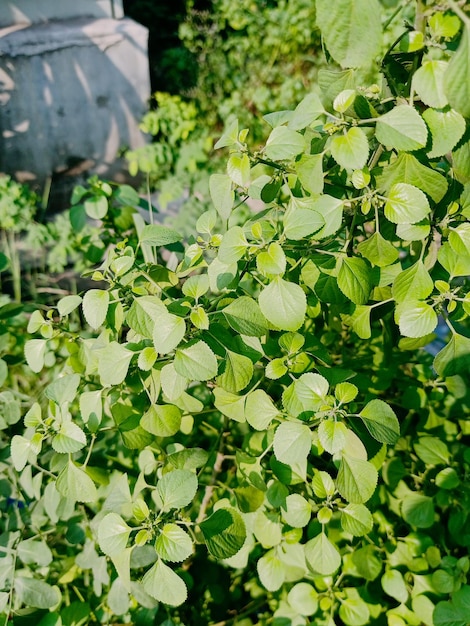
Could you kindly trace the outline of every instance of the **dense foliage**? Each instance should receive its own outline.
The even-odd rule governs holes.
[[[226,171],[211,175],[209,186],[213,207],[199,217],[194,235],[185,244],[178,230],[155,223],[151,205],[146,214],[134,190],[97,181],[76,190],[70,215],[76,237],[91,218],[99,222],[107,249],[102,264],[88,272],[92,287],[28,314],[28,337],[23,337],[20,306],[6,302],[0,308],[1,498],[0,607],[6,623],[52,626],[95,623],[317,626],[381,624],[393,626],[467,626],[470,603],[469,471],[470,259],[470,18],[459,3],[406,2],[385,18],[377,0],[316,0],[316,21],[330,65],[318,72],[318,85],[297,106],[265,115],[267,140],[254,148],[237,120],[230,121],[215,147],[226,152]],[[95,249],[92,234],[82,242],[90,260]],[[184,146],[184,120],[175,132]]]

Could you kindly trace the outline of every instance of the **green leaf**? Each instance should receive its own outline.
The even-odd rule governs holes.
[[[293,528],[302,528],[308,525],[312,514],[312,508],[308,501],[301,495],[296,493],[294,493],[287,496],[284,504],[282,508],[282,516],[286,523]]]
[[[212,174],[209,179],[209,188],[212,201],[217,212],[223,220],[227,220],[230,216],[235,198],[235,194],[232,188],[232,180],[227,174]]]
[[[370,292],[372,287],[371,272],[367,263],[362,259],[355,257],[339,257],[337,262],[338,272],[338,285],[344,295],[354,303],[358,305],[365,305],[369,299]]]
[[[306,128],[322,115],[325,111],[320,99],[316,93],[308,93],[296,107],[291,118],[289,119],[288,128],[294,130],[302,130]]]
[[[73,453],[78,451],[84,447],[87,443],[84,431],[76,424],[69,420],[64,420],[61,425],[57,435],[54,436],[52,440],[52,448],[59,453]]]
[[[434,283],[429,273],[421,260],[420,260],[399,274],[394,281],[392,287],[392,294],[397,303],[400,303],[416,299],[423,300],[429,296],[432,292],[434,287]]]
[[[127,349],[121,344],[113,340],[105,347],[101,349],[99,353],[98,372],[103,386],[119,385],[125,380],[129,367],[130,362],[134,354],[133,352]]]
[[[333,455],[343,450],[346,444],[347,427],[341,422],[331,419],[326,419],[321,422],[318,429],[319,440],[323,448],[329,453]]]
[[[135,332],[145,338],[152,338],[156,320],[169,312],[161,300],[155,296],[143,296],[138,298],[135,298],[126,316],[126,322]]]
[[[121,517],[121,516],[113,512],[104,516],[99,525],[98,530],[98,541],[100,548],[105,555],[113,557],[126,549],[131,529]]]
[[[323,531],[305,544],[305,555],[308,567],[315,573],[325,576],[332,575],[341,565],[341,557],[335,545],[330,541],[325,533]]]
[[[214,149],[220,149],[218,148],[228,147],[232,146],[237,143],[239,130],[238,119],[234,119],[224,131],[224,132],[214,146]]]
[[[445,94],[449,101],[451,107],[467,118],[470,118],[470,25],[465,22],[459,46],[456,52],[449,63],[444,79]]]
[[[76,466],[70,458],[68,462],[64,467],[57,478],[56,487],[59,493],[69,500],[76,502],[95,502],[97,499],[97,490],[92,480],[86,472]]]
[[[385,402],[379,399],[373,399],[367,403],[359,415],[370,433],[377,441],[393,445],[396,444],[400,436],[400,428],[398,420],[392,408]]]
[[[368,501],[372,496],[375,490],[378,479],[378,473],[373,464],[368,461],[351,456],[347,454],[343,454],[336,482],[336,487],[338,491],[348,502],[356,504],[362,504]]]
[[[164,604],[172,606],[178,606],[184,603],[187,598],[187,588],[185,582],[168,566],[159,558],[154,565],[147,571],[142,580],[142,584],[144,591],[152,597]]]
[[[470,255],[470,223],[465,223],[451,229],[449,233],[449,243],[454,252],[460,255]]]
[[[193,552],[193,541],[187,532],[174,523],[166,523],[163,527],[155,543],[155,549],[160,558],[165,561],[176,562],[181,562],[188,558]]]
[[[140,244],[144,246],[144,244],[158,247],[165,246],[179,241],[183,238],[177,231],[158,224],[151,224],[149,225],[145,225],[140,233],[139,238]]]
[[[248,156],[245,152],[244,154],[237,153],[230,156],[227,163],[227,172],[230,179],[239,187],[247,188],[250,183],[250,161]]]
[[[235,393],[242,390],[248,385],[252,378],[254,370],[252,361],[247,357],[228,350],[227,349],[225,356],[223,373],[217,377],[217,384],[230,392]]]
[[[238,268],[237,263],[226,264],[221,262],[218,258],[214,258],[207,269],[211,292],[217,293],[230,285],[234,280],[237,274]]]
[[[328,50],[331,55],[343,68],[369,66],[380,51],[382,40],[381,5],[375,0],[337,0],[333,3],[326,0],[316,0],[317,22]]]
[[[433,614],[433,622],[434,626],[468,626],[468,617],[470,609],[470,586],[464,585],[452,594],[452,600],[440,602],[437,604]]]
[[[91,419],[95,420],[95,422],[100,423],[102,418],[103,409],[102,396],[102,389],[98,389],[94,391],[84,392],[80,395],[79,400],[80,414],[85,424]]]
[[[192,471],[176,469],[163,475],[157,484],[157,492],[161,500],[163,510],[166,511],[187,506],[194,498],[196,494],[198,486],[198,481],[196,476]]]
[[[269,159],[278,160],[290,160],[305,150],[306,144],[304,137],[299,133],[284,126],[278,126],[271,131],[265,146],[265,154]]]
[[[29,456],[32,451],[31,440],[21,435],[14,435],[12,438],[10,448],[11,457],[16,471],[21,472],[27,464]]]
[[[274,592],[281,588],[285,580],[285,566],[279,558],[275,550],[270,550],[257,561],[257,572],[262,585],[270,592]]]
[[[364,536],[371,532],[373,527],[373,520],[372,515],[368,509],[362,504],[349,504],[341,510],[341,524],[344,531],[354,536]]]
[[[282,330],[297,331],[303,324],[305,317],[307,306],[306,296],[301,287],[297,284],[289,282],[277,276],[269,285],[262,290],[259,296],[259,304],[261,311],[267,320],[277,328]]]
[[[179,408],[173,405],[158,405],[152,404],[148,410],[143,416],[140,421],[141,427],[148,432],[158,437],[169,437],[175,435],[180,429],[182,418],[182,414]]]
[[[277,427],[274,437],[274,453],[277,460],[287,465],[291,465],[297,461],[307,458],[310,452],[312,444],[312,438],[309,426],[296,422],[283,422]]]
[[[218,258],[221,263],[228,265],[235,263],[243,257],[248,247],[248,243],[245,236],[242,228],[238,226],[234,226],[227,231],[224,235],[222,242],[219,247]]]
[[[386,218],[394,224],[413,224],[418,222],[425,218],[430,213],[430,205],[424,193],[418,188],[406,183],[395,183],[388,193],[384,211]]]
[[[317,211],[312,209],[312,201],[308,199],[302,203],[299,199],[290,205],[284,216],[284,233],[288,240],[300,240],[305,237],[308,237],[316,233],[325,225],[325,221],[322,215]]]
[[[180,343],[184,337],[186,332],[186,324],[183,318],[169,313],[165,313],[157,317],[152,336],[155,349],[159,354],[166,354],[173,351]]]
[[[323,171],[323,154],[318,154],[312,155],[304,154],[294,163],[295,170],[302,186],[306,191],[312,194],[322,194],[324,186]]]
[[[348,626],[365,626],[366,624],[370,624],[370,612],[368,606],[355,589],[351,590],[348,589],[346,593],[352,595],[355,591],[353,597],[346,597],[341,603],[338,613],[341,620]]]
[[[287,597],[289,605],[299,614],[303,616],[310,616],[316,613],[318,609],[318,593],[314,587],[310,584],[305,582],[299,582],[293,586],[289,592]]]
[[[462,276],[466,276],[470,274],[470,254],[464,255],[456,253],[447,241],[440,248],[438,254],[438,261],[447,271],[449,273],[451,278]]]
[[[256,389],[255,391],[251,392],[246,396],[245,413],[246,421],[255,429],[261,431],[267,429],[273,420],[279,416],[279,411],[274,404],[270,396],[263,389]]]
[[[271,242],[268,246],[266,250],[261,251],[256,258],[256,263],[258,271],[265,276],[280,275],[284,274],[286,267],[286,258],[282,246],[277,242]]]
[[[369,145],[367,137],[362,129],[358,127],[352,127],[342,135],[335,135],[332,139],[330,145],[331,154],[337,163],[342,167],[349,170],[361,170],[367,163],[369,152]]]
[[[44,366],[44,361],[47,345],[47,340],[43,339],[31,339],[26,342],[24,348],[25,356],[27,363],[31,370],[35,373],[39,373]]]
[[[434,523],[435,512],[432,498],[430,497],[419,494],[412,494],[405,497],[402,502],[402,514],[405,521],[411,525],[420,528],[430,528]]]
[[[46,397],[60,406],[67,402],[72,402],[76,396],[81,377],[77,374],[68,374],[57,379],[46,387],[45,392]]]
[[[343,215],[343,202],[339,199],[325,194],[315,201],[311,208],[322,216],[326,224],[315,234],[315,238],[319,240],[333,235],[341,227]]]
[[[104,218],[108,211],[108,200],[104,195],[100,195],[89,198],[85,200],[83,205],[85,209],[86,214],[92,219],[100,220]]]
[[[10,261],[9,259],[4,253],[0,252],[0,272],[1,272],[7,269],[10,265]]]
[[[413,338],[423,337],[433,332],[438,323],[438,319],[437,314],[431,306],[425,302],[416,300],[411,300],[400,303],[395,310],[395,320],[398,324],[402,335]]]
[[[428,132],[425,124],[417,111],[412,107],[408,105],[398,105],[377,119],[376,130],[376,136],[378,141],[387,147],[402,151],[414,151],[422,148],[426,146]]]
[[[63,317],[71,313],[81,304],[82,300],[81,296],[75,295],[70,295],[62,298],[58,301],[57,306],[58,311],[60,316]]]
[[[447,465],[450,460],[450,455],[449,450],[445,442],[435,437],[428,436],[424,437],[420,437],[414,445],[415,451],[419,458],[427,465]]]
[[[442,470],[437,474],[435,478],[436,484],[440,489],[452,490],[459,486],[460,482],[460,479],[455,469],[449,467]]]
[[[448,69],[448,63],[444,61],[434,60],[428,60],[421,65],[414,74],[412,80],[412,88],[419,96],[424,104],[430,107],[441,108],[445,107],[448,103],[446,95],[444,91],[444,79]]]
[[[357,248],[361,255],[365,257],[370,263],[379,267],[385,267],[393,264],[398,259],[399,253],[397,248],[389,241],[382,236],[378,230],[374,234],[358,244]]]
[[[188,385],[187,379],[181,376],[175,371],[173,363],[169,363],[162,368],[160,378],[161,387],[163,392],[169,401],[172,402],[178,400],[186,389]]]
[[[13,582],[14,590],[18,600],[27,607],[32,607],[42,609],[49,609],[59,604],[61,600],[61,594],[59,588],[51,585],[41,580],[19,576],[15,576]]]
[[[287,373],[288,369],[285,363],[285,358],[276,358],[269,362],[265,369],[265,373],[266,377],[275,380],[280,378]]]
[[[453,333],[448,343],[436,356],[433,363],[435,371],[443,378],[460,374],[466,375],[470,369],[470,339],[457,333]]]
[[[235,509],[223,507],[217,510],[208,518],[199,525],[203,535],[209,553],[217,559],[227,559],[234,555],[240,550],[244,543],[246,538],[246,532],[245,525],[241,516]]]
[[[225,307],[221,310],[229,325],[237,332],[244,335],[260,337],[266,334],[268,330],[268,324],[257,302],[248,296],[241,296]]]
[[[238,396],[218,387],[213,390],[214,396],[214,406],[224,415],[235,421],[242,423],[246,421],[245,414],[245,396]]]
[[[423,117],[431,133],[432,139],[432,149],[427,153],[430,158],[432,158],[444,155],[451,151],[457,144],[464,134],[466,126],[465,119],[455,110],[440,111],[430,108],[423,113]]]
[[[377,187],[389,190],[396,183],[405,183],[418,188],[423,191],[437,203],[443,198],[448,188],[448,184],[446,179],[443,175],[419,162],[414,155],[401,152],[392,164],[386,167],[378,178]]]
[[[217,375],[218,366],[216,356],[205,342],[199,340],[194,343],[188,344],[184,347],[176,350],[174,362],[174,366],[177,373],[187,379],[193,381],[204,381],[213,378]]]
[[[295,397],[301,405],[303,411],[318,411],[326,402],[326,396],[328,395],[329,385],[328,380],[320,374],[308,372],[310,373],[303,374],[295,381],[294,386]]]
[[[17,546],[17,552],[18,556],[24,564],[29,564],[34,563],[42,567],[47,566],[53,561],[53,555],[51,550],[49,547],[44,541],[31,538],[20,542]]]
[[[99,328],[103,323],[107,315],[109,304],[109,291],[98,289],[91,289],[85,293],[82,303],[83,314],[88,324],[94,329]]]

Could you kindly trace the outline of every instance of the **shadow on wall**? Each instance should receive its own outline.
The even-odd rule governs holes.
[[[0,171],[14,176],[20,180],[36,181],[40,185],[54,173],[66,170],[73,163],[84,161],[91,166],[90,172],[113,177],[117,172],[116,158],[123,147],[135,148],[146,141],[138,127],[139,121],[147,109],[150,93],[147,50],[147,29],[129,19],[116,20],[109,17],[96,17],[96,10],[100,16],[100,2],[94,2],[94,17],[67,18],[62,20],[43,21],[44,15],[36,8],[30,18],[41,23],[18,24],[0,29]],[[82,5],[90,4],[93,0],[82,0]],[[23,0],[24,5],[32,5],[31,0]],[[18,14],[11,16],[18,20]]]

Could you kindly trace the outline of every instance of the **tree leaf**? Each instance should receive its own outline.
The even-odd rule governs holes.
[[[376,126],[376,136],[378,141],[384,145],[393,149],[403,151],[413,151],[425,147],[427,140],[428,131],[424,122],[417,111],[412,107],[408,105],[398,105],[385,114],[378,118]]]
[[[371,273],[368,264],[362,259],[355,257],[339,257],[337,267],[339,267],[337,281],[338,279],[338,285],[344,295],[354,303],[358,305],[363,305],[368,302],[370,293],[372,286]]]
[[[330,55],[344,68],[366,66],[371,64],[375,57],[380,52],[382,40],[381,7],[377,0],[335,0],[334,4],[326,0],[316,0],[317,22]]]
[[[160,558],[165,561],[176,562],[181,562],[188,558],[193,552],[193,541],[187,532],[174,523],[166,523],[163,527],[155,543],[155,549]]]
[[[71,313],[80,305],[82,301],[82,297],[78,295],[69,295],[60,299],[57,304],[57,308],[60,316],[63,317]]]
[[[13,583],[15,592],[19,601],[27,607],[32,607],[42,609],[49,609],[59,604],[61,600],[61,594],[59,588],[51,585],[41,580],[19,576],[15,576]]]
[[[412,87],[420,97],[423,103],[431,107],[440,108],[444,108],[448,103],[444,88],[444,80],[448,67],[448,62],[437,60],[428,60],[421,65],[414,74],[412,80]]]
[[[209,179],[209,188],[212,201],[217,212],[223,220],[228,220],[231,213],[235,197],[235,194],[232,188],[232,180],[227,174],[212,174]]]
[[[209,553],[217,559],[227,559],[234,555],[240,550],[244,543],[246,538],[246,532],[245,525],[241,516],[235,509],[223,507],[218,509],[209,517],[199,525],[203,535]]]
[[[405,496],[402,502],[402,514],[405,521],[411,525],[420,528],[430,528],[434,523],[435,513],[433,500],[431,497],[416,493]]]
[[[397,248],[389,241],[382,236],[378,230],[374,234],[358,244],[357,248],[361,255],[365,257],[370,263],[379,267],[385,267],[393,264],[398,259],[399,253]]]
[[[120,553],[126,549],[131,529],[121,517],[121,516],[113,512],[104,516],[98,527],[98,541],[100,548],[105,555],[113,557]]]
[[[47,340],[43,339],[31,339],[26,341],[24,348],[25,356],[28,365],[34,373],[39,373],[44,366],[44,361],[47,345]]]
[[[420,260],[399,274],[394,281],[392,287],[392,294],[398,304],[413,299],[418,299],[423,300],[429,296],[432,292],[434,287],[434,283],[429,273],[421,260]]]
[[[267,333],[268,329],[268,324],[257,302],[248,296],[241,296],[221,310],[228,323],[233,329],[239,333],[244,335],[261,337]]]
[[[283,223],[285,236],[291,240],[300,240],[305,237],[308,237],[319,231],[325,224],[325,220],[319,212],[310,208],[299,208],[300,202],[296,202],[295,205],[290,206],[285,214]]]
[[[18,556],[24,564],[29,564],[34,563],[43,567],[47,566],[53,561],[53,555],[51,550],[44,540],[36,540],[32,538],[19,542],[17,548],[17,552]]]
[[[242,423],[246,421],[245,414],[245,396],[239,396],[218,387],[213,390],[214,396],[214,406],[224,415],[235,421]]]
[[[227,163],[227,173],[231,180],[238,186],[244,188],[248,188],[250,181],[250,161],[248,156],[245,152],[244,154],[237,153],[230,156]]]
[[[196,476],[192,471],[175,469],[163,475],[157,484],[157,492],[161,500],[163,510],[166,511],[187,506],[194,498],[196,494],[198,486],[198,481]]]
[[[270,550],[257,561],[257,570],[259,578],[263,586],[270,592],[274,592],[280,589],[285,580],[285,566],[279,558],[275,550]]]
[[[300,403],[303,411],[316,411],[320,409],[320,407],[326,403],[326,396],[328,395],[329,385],[328,380],[323,376],[316,373],[309,372],[301,375],[294,383],[294,389],[296,398]]]
[[[167,312],[159,315],[155,322],[153,333],[152,337],[155,349],[160,354],[166,354],[173,351],[180,343],[184,337],[186,332],[186,324],[183,318]]]
[[[274,453],[278,461],[287,465],[291,465],[297,461],[302,459],[306,459],[310,452],[312,444],[312,439],[309,427],[303,424],[296,422],[283,422],[276,430],[274,437]]]
[[[346,436],[347,428],[345,424],[334,419],[326,419],[321,422],[318,429],[319,440],[324,449],[329,453],[333,455],[342,451],[346,444]]]
[[[92,219],[100,220],[105,217],[108,211],[108,201],[105,195],[98,195],[97,196],[91,197],[85,200],[83,204],[86,214]]]
[[[288,495],[282,508],[282,517],[292,528],[302,528],[308,525],[312,514],[312,508],[308,501],[301,495],[296,493]]]
[[[261,251],[256,258],[256,263],[258,271],[265,276],[278,275],[284,274],[286,267],[286,258],[282,246],[277,242],[271,242],[268,246],[266,250]]]
[[[406,183],[395,183],[388,193],[384,211],[386,218],[393,223],[398,224],[413,224],[418,222],[427,217],[430,211],[429,203],[424,193],[418,188]]]
[[[242,228],[238,226],[234,226],[227,231],[224,235],[222,242],[219,247],[218,254],[218,258],[221,263],[228,265],[235,263],[243,257],[248,247],[248,243],[245,236]]]
[[[187,379],[193,381],[202,381],[214,378],[217,374],[218,366],[216,356],[205,342],[199,340],[176,350],[174,362],[174,366],[177,373]]]
[[[364,504],[349,504],[341,510],[341,524],[344,531],[353,535],[354,536],[363,536],[372,531],[373,525],[373,516]]]
[[[312,194],[322,194],[324,186],[323,169],[323,154],[318,154],[312,155],[304,154],[294,163],[295,170],[302,186],[306,191]]]
[[[318,593],[314,587],[310,584],[305,582],[298,582],[290,590],[287,597],[289,605],[299,614],[303,616],[310,616],[316,613],[318,609]]]
[[[451,107],[467,118],[470,118],[470,26],[465,22],[459,46],[456,52],[449,63],[444,79],[445,94],[449,101]]]
[[[470,369],[470,339],[457,333],[453,333],[448,343],[435,357],[433,365],[439,376],[446,377],[462,374],[466,375]]]
[[[245,407],[245,414],[246,420],[255,430],[266,430],[274,419],[276,419],[279,415],[279,411],[274,404],[270,396],[263,389],[256,389],[255,391],[251,392],[246,396]]]
[[[337,232],[341,226],[343,215],[343,203],[340,199],[324,194],[313,204],[312,209],[319,213],[323,218],[326,224],[315,234],[315,238],[319,240],[329,237]]]
[[[303,324],[305,317],[307,306],[306,296],[301,287],[297,284],[289,282],[277,276],[269,285],[262,290],[259,296],[259,304],[261,311],[267,320],[277,328],[284,330],[294,331],[299,329]]]
[[[70,458],[68,462],[64,467],[57,478],[56,487],[59,493],[69,500],[76,502],[95,502],[97,499],[97,490],[92,480],[86,472],[76,466]]]
[[[95,289],[90,289],[84,295],[82,303],[82,308],[84,316],[88,324],[94,329],[98,329],[103,323],[107,315],[109,304],[109,293],[107,290]]]
[[[400,435],[400,428],[398,420],[392,408],[385,402],[379,399],[373,399],[367,403],[359,415],[370,433],[377,441],[393,445],[397,443]]]
[[[65,403],[69,403],[73,401],[76,395],[80,381],[80,376],[77,374],[67,374],[55,380],[46,387],[45,392],[46,397],[60,406]]]
[[[361,170],[367,163],[369,152],[369,145],[367,137],[362,129],[358,127],[352,127],[342,135],[335,135],[332,139],[330,145],[331,154],[337,163],[342,167],[349,170]]]
[[[129,367],[130,362],[134,354],[133,352],[127,349],[121,344],[116,341],[112,341],[105,347],[99,350],[98,372],[103,386],[119,385],[125,380]]]
[[[165,246],[180,241],[183,236],[176,231],[167,227],[157,224],[150,224],[144,226],[139,236],[140,243],[157,247]]]
[[[464,134],[466,126],[465,120],[457,111],[453,110],[440,111],[430,108],[423,113],[423,117],[431,133],[432,139],[432,149],[427,153],[430,158],[432,158],[444,155],[451,151],[457,144]]]
[[[378,477],[378,472],[372,463],[352,456],[348,454],[343,454],[336,482],[336,487],[338,491],[348,502],[356,504],[362,504],[368,501],[372,496],[376,488]]]
[[[52,448],[59,453],[73,453],[78,451],[84,447],[87,442],[85,433],[78,425],[69,420],[64,420],[61,425],[58,434],[53,437],[52,442]]]
[[[395,310],[395,320],[398,324],[402,335],[414,338],[423,337],[433,332],[438,324],[438,319],[437,314],[433,308],[425,302],[417,300],[408,300],[399,304]]]
[[[271,131],[265,146],[265,154],[269,159],[278,160],[290,160],[305,150],[306,144],[304,137],[299,133],[284,126],[278,126]]]
[[[341,565],[341,557],[335,545],[330,541],[325,533],[323,532],[311,539],[305,544],[305,555],[308,567],[315,573],[325,576],[332,575]]]
[[[160,602],[172,606],[178,606],[184,603],[187,598],[187,588],[185,582],[168,566],[159,558],[154,565],[147,571],[142,580],[142,585],[145,592]]]
[[[160,405],[152,404],[140,420],[141,427],[148,432],[158,437],[169,437],[175,435],[179,430],[181,426],[182,414],[179,408],[171,404],[165,405]]]
[[[217,384],[230,392],[235,393],[242,390],[248,385],[252,378],[254,370],[252,361],[247,357],[231,351],[227,350],[225,354],[224,365],[224,372],[217,377]]]
[[[317,93],[309,93],[304,97],[296,107],[291,118],[289,119],[288,128],[297,131],[308,127],[314,121],[320,117],[325,111],[321,101]]]

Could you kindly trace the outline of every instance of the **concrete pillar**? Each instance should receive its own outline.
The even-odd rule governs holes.
[[[0,30],[0,172],[10,173],[20,179],[41,181],[80,159],[94,163],[90,170],[104,176],[112,175],[117,155],[122,147],[136,148],[146,141],[138,127],[139,121],[147,109],[150,92],[147,49],[147,30],[128,18],[117,20],[110,17],[113,7],[111,0],[78,0],[74,2],[51,0],[16,0],[2,5],[0,20],[6,20],[8,10],[16,9],[15,20],[30,18],[30,24],[20,22]],[[67,19],[47,21],[47,5],[56,12],[61,5],[60,16],[67,14]],[[78,17],[74,14],[92,10],[96,13],[90,17]],[[114,11],[122,5],[114,0]]]

